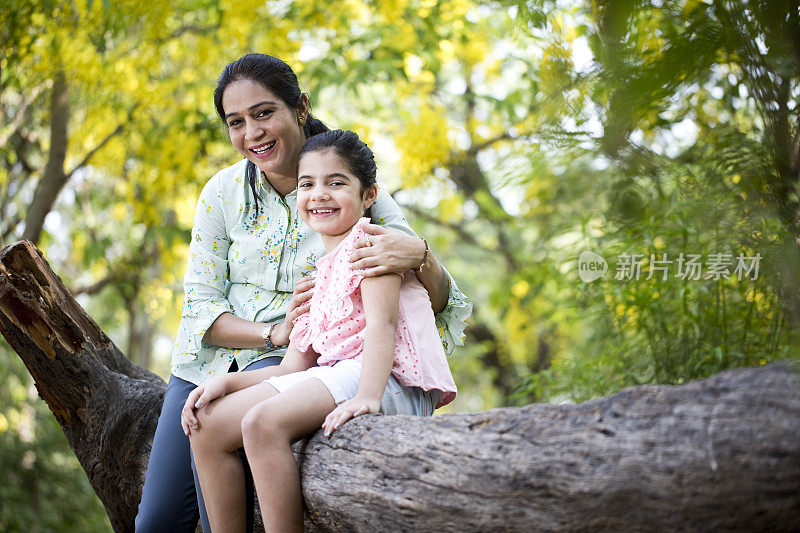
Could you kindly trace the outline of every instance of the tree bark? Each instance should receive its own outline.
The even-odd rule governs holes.
[[[764,367],[732,370],[680,386],[640,386],[579,405],[536,405],[430,418],[368,416],[349,422],[329,440],[318,433],[294,447],[302,476],[309,529],[336,531],[434,531],[709,530],[796,530],[800,528],[800,377],[790,364],[775,364]],[[41,396],[53,411],[107,511],[115,531],[131,531],[165,384],[156,376],[131,364],[71,297],[33,245],[25,241],[0,250],[0,331],[25,362]]]
[[[107,511],[115,531],[132,531],[152,439],[166,386],[159,377],[132,364],[75,301],[35,247],[28,240],[5,247],[0,253],[0,331],[14,350],[18,353],[34,379],[39,395],[45,400],[64,431],[70,444]]]
[[[641,386],[579,405],[532,405],[471,414],[442,415],[427,419],[407,417],[372,417],[352,423],[330,440],[314,438],[305,448],[301,465],[305,503],[312,518],[336,531],[375,531],[375,524],[388,531],[476,531],[673,530],[799,530],[800,521],[800,380],[787,364],[727,371],[707,379],[680,386]]]

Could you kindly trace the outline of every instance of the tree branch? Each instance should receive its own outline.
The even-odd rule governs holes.
[[[28,210],[25,220],[25,227],[22,237],[35,243],[39,240],[45,219],[65,184],[78,169],[88,164],[92,157],[100,150],[115,136],[119,134],[131,119],[139,104],[134,104],[128,113],[127,120],[119,125],[96,146],[87,153],[77,165],[68,172],[64,172],[64,165],[68,140],[67,133],[67,125],[69,120],[68,93],[67,83],[63,73],[59,73],[56,77],[53,87],[51,117],[51,134],[50,153],[44,174],[37,185],[31,205]]]
[[[373,531],[378,523],[385,531],[531,531],[563,531],[571,529],[636,530],[659,528],[669,530],[797,530],[800,520],[800,387],[796,369],[785,363],[756,368],[736,369],[682,385],[633,387],[580,405],[534,405],[481,412],[422,417],[368,415],[351,421],[328,440],[319,431],[293,447],[301,474],[303,495],[308,518],[325,531]],[[19,243],[0,250],[0,331],[34,377],[38,392],[50,407],[104,505],[116,532],[133,531],[141,487],[165,386],[162,379],[132,364],[70,296],[31,243]]]
[[[108,285],[129,279],[125,276],[121,276],[117,273],[111,273],[111,274],[93,284],[70,289],[69,292],[74,296],[85,294],[89,295],[97,293]]]
[[[469,155],[473,156],[490,147],[496,143],[505,140],[514,140],[512,141],[528,139],[538,134],[538,132],[519,133],[513,136],[510,131],[507,130],[499,134],[482,142],[473,144],[466,152]]]
[[[180,37],[187,33],[200,34],[206,34],[213,33],[219,30],[221,24],[216,24],[208,26],[202,26],[195,24],[187,24],[178,28],[169,35],[163,38],[156,40],[156,44],[163,44],[169,41]]]
[[[140,104],[136,103],[132,107],[128,112],[126,121],[122,122],[99,143],[85,155],[81,161],[66,174],[67,180],[79,169],[87,165],[93,156],[98,152],[114,137],[122,132],[124,128],[133,118],[133,114]]]
[[[30,206],[26,214],[23,238],[35,243],[39,240],[45,218],[67,178],[63,171],[68,141],[67,130],[69,118],[69,108],[68,87],[64,71],[59,71],[55,77],[51,94],[50,151],[44,173],[38,183]]]
[[[25,113],[30,105],[32,104],[48,84],[46,83],[41,83],[30,90],[26,97],[23,100],[14,116],[7,134],[0,136],[0,145],[6,145],[13,135],[14,133],[18,132],[25,118]]]
[[[432,215],[413,204],[406,204],[401,204],[403,209],[426,221],[447,229],[454,232],[465,242],[493,256],[496,251],[482,245],[469,233],[460,225],[443,221]],[[393,198],[396,193],[392,193]]]
[[[21,216],[18,214],[8,221],[4,221],[7,225],[3,230],[2,234],[0,237],[0,243],[5,244],[7,240],[11,235],[12,233],[22,220]]]

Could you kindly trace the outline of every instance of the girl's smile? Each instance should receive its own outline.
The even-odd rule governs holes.
[[[330,216],[334,214],[339,208],[319,208],[317,209],[313,209],[309,210],[310,216],[317,218],[325,218]]]
[[[332,150],[326,149],[305,153],[299,162],[298,175],[297,202],[301,218],[315,231],[321,234],[326,248],[330,251],[346,236],[367,208],[371,206],[377,195],[377,187],[373,185],[363,191],[359,180],[340,157],[334,154]]]

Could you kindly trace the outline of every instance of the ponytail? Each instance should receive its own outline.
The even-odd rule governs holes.
[[[316,135],[330,130],[321,120],[316,118],[309,114],[309,115],[303,127],[306,138],[307,139]]]

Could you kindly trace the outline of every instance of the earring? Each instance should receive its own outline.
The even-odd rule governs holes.
[[[303,126],[305,121],[302,117],[298,117],[298,122],[299,126]]]

